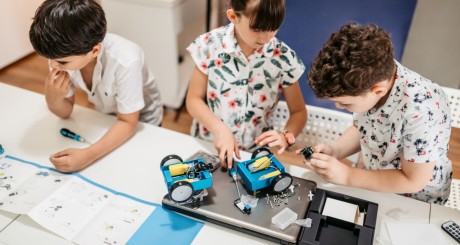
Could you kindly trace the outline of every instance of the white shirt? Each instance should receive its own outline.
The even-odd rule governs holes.
[[[80,88],[88,94],[88,100],[93,103],[98,111],[109,114],[121,113],[122,114],[127,114],[140,111],[140,121],[156,125],[161,124],[163,113],[163,109],[158,88],[153,74],[148,68],[145,62],[143,52],[138,45],[124,38],[114,34],[107,33],[102,43],[102,50],[98,56],[92,79],[92,86],[91,91],[86,85],[79,70],[68,71],[71,81],[73,85],[67,97],[73,96],[76,87]]]

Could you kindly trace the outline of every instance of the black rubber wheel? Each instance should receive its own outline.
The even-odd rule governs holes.
[[[266,156],[272,153],[271,152],[269,149],[262,147],[257,149],[252,153],[251,158],[254,159],[262,156]]]
[[[287,173],[283,173],[278,175],[273,179],[271,186],[272,186],[272,191],[276,193],[280,193],[286,190],[292,184],[293,180],[293,179],[291,175]]]
[[[174,183],[171,187],[169,191],[169,195],[171,200],[177,203],[181,203],[186,202],[193,196],[194,191],[193,187],[189,182],[185,181],[179,181]]]
[[[160,165],[162,168],[162,166],[166,166],[177,163],[183,162],[182,158],[177,155],[171,154],[173,155],[169,155],[163,158]]]

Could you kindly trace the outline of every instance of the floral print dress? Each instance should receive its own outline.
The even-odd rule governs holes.
[[[416,193],[407,193],[403,195],[427,202],[443,205],[449,197],[452,174],[452,163],[447,157],[451,129],[450,109],[447,96],[439,85],[404,67],[396,61],[397,69],[395,83],[385,104],[377,109],[372,109],[365,113],[354,114],[354,122],[361,134],[361,147],[365,168],[373,170],[386,169],[401,169],[402,158],[413,164],[422,164],[434,161],[436,162],[433,172],[428,184],[420,191]]]
[[[208,78],[208,82],[206,98],[207,103],[212,112],[226,124],[232,131],[241,149],[252,150],[258,146],[253,142],[256,137],[272,128],[268,121],[278,103],[282,88],[287,87],[296,82],[305,70],[305,66],[293,50],[275,37],[260,49],[248,57],[244,55],[236,40],[234,33],[234,26],[231,22],[229,25],[211,31],[200,36],[187,47],[196,65]],[[212,141],[212,134],[202,125],[194,119],[191,131],[192,135],[199,138]]]

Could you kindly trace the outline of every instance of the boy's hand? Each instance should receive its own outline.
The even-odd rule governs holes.
[[[49,73],[46,79],[45,84],[45,97],[48,103],[53,104],[59,101],[64,100],[70,89],[71,85],[70,79],[68,73],[64,71],[56,69],[52,69]]]
[[[351,167],[341,162],[334,157],[324,153],[313,153],[310,162],[304,160],[305,165],[312,170],[322,177],[322,178],[331,183],[343,185],[348,185],[348,179],[350,168]]]
[[[76,172],[81,170],[85,168],[91,164],[94,160],[90,156],[86,149],[73,149],[71,148],[54,154],[50,156],[50,160],[52,164],[56,167],[56,169],[62,172]]]
[[[259,145],[259,146],[263,146],[268,145],[269,147],[273,147],[278,146],[279,150],[278,149],[277,154],[282,154],[285,150],[286,148],[295,143],[295,138],[292,134],[288,134],[286,138],[283,133],[278,132],[275,130],[271,130],[266,132],[265,132],[255,139],[255,143]]]
[[[233,162],[233,157],[234,153],[237,158],[240,159],[239,147],[237,142],[233,134],[227,126],[223,126],[214,134],[214,144],[219,153],[219,158],[222,165],[223,166],[228,168],[232,168]]]

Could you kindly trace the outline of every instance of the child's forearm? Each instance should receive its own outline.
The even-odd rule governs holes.
[[[285,129],[288,130],[294,134],[294,136],[298,136],[302,131],[306,123],[307,119],[307,115],[306,110],[304,110],[300,111],[291,113],[289,118],[287,122],[286,123]]]
[[[62,100],[57,101],[51,100],[46,97],[46,99],[47,105],[50,111],[56,115],[61,118],[68,118],[71,114],[73,110],[73,102],[72,102],[66,98]]]
[[[137,129],[137,123],[123,121],[118,119],[110,128],[102,138],[89,147],[87,149],[89,153],[91,163],[95,161],[103,156],[107,154],[121,145],[134,135]]]
[[[420,165],[418,170],[413,170],[407,173],[400,169],[382,170],[369,170],[357,168],[350,168],[350,172],[348,176],[348,181],[347,185],[361,188],[373,191],[393,193],[413,193],[418,192],[422,189],[429,183],[430,175],[434,166],[434,163],[414,163]]]

